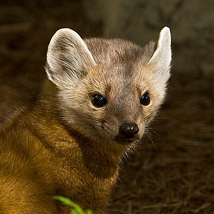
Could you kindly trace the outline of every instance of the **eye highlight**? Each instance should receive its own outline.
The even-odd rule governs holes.
[[[93,105],[98,108],[100,108],[106,105],[107,103],[107,101],[105,97],[100,94],[95,94],[93,95],[91,100]]]
[[[148,92],[146,92],[141,96],[140,101],[140,103],[144,106],[146,106],[150,104],[150,97]]]

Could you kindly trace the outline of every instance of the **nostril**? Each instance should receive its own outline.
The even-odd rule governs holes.
[[[135,135],[136,134],[139,132],[139,129],[136,123],[131,123],[125,122],[127,123],[124,123],[120,126],[119,131],[125,138],[133,138]]]

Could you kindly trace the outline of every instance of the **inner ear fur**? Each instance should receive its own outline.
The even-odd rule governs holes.
[[[154,52],[150,60],[149,61],[148,65],[152,68],[154,76],[158,81],[159,82],[165,84],[168,80],[170,76],[171,58],[172,58],[171,47],[171,35],[170,30],[168,27],[164,27],[161,31],[159,37],[156,50]]]
[[[47,53],[46,70],[49,79],[60,88],[71,87],[78,83],[79,80],[86,76],[89,70],[96,66],[96,64],[93,58],[91,53],[82,39],[76,32],[68,28],[64,28],[57,31],[53,36],[49,44]]]

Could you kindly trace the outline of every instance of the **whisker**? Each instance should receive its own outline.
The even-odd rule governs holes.
[[[158,150],[157,147],[150,136],[148,134],[148,137],[150,141],[154,147],[157,153]]]

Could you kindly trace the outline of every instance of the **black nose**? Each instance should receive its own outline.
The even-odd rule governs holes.
[[[136,123],[131,123],[125,122],[127,123],[123,123],[119,128],[120,135],[121,133],[123,136],[124,137],[127,139],[133,138],[135,135],[136,134],[139,132],[139,129]]]

